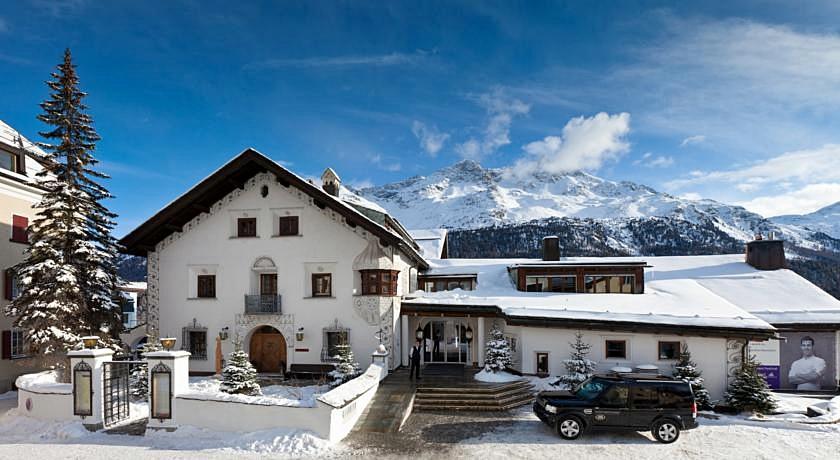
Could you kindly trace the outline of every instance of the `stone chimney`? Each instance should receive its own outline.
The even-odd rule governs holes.
[[[555,236],[548,236],[543,238],[543,261],[559,261],[560,256],[559,243],[559,237]]]
[[[327,193],[338,198],[339,194],[340,186],[341,181],[339,177],[336,173],[332,168],[327,168],[324,172],[321,177],[322,183],[322,189]]]
[[[746,243],[745,262],[759,270],[775,270],[785,268],[786,264],[783,241],[775,238],[771,232],[771,237],[765,240],[761,235],[757,235],[755,240]]]

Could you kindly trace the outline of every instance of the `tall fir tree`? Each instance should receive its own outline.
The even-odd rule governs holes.
[[[331,379],[330,386],[338,386],[358,376],[361,372],[360,366],[355,360],[351,347],[348,344],[344,343],[336,346],[338,352],[337,356],[338,362],[334,370],[328,374]]]
[[[709,393],[704,386],[704,380],[702,377],[702,372],[698,370],[695,362],[693,362],[688,346],[684,344],[679,357],[679,362],[674,365],[674,369],[673,376],[690,384],[698,407],[702,410],[712,409]]]
[[[725,396],[726,404],[739,411],[746,411],[763,414],[769,413],[775,409],[777,404],[773,397],[765,378],[758,371],[758,364],[753,356],[750,356],[743,361],[739,370],[734,380],[731,384]]]
[[[512,362],[510,345],[505,338],[503,332],[494,320],[490,333],[490,338],[486,344],[484,370],[488,372],[501,372],[511,366]]]
[[[566,375],[560,376],[558,380],[561,383],[571,387],[579,384],[591,376],[595,371],[597,363],[587,358],[590,350],[591,346],[583,341],[583,335],[580,331],[575,334],[575,342],[569,344],[571,348],[571,354],[569,359],[564,360],[564,365],[567,371]]]
[[[79,82],[69,48],[47,84],[51,91],[49,98],[40,105],[44,112],[37,117],[52,129],[39,134],[46,140],[38,144],[47,154],[42,160],[44,167],[37,178],[45,193],[36,207],[38,214],[30,226],[30,243],[23,262],[14,268],[20,282],[20,294],[7,308],[6,313],[17,317],[15,325],[24,331],[28,341],[47,366],[61,370],[65,363],[65,352],[78,344],[84,335],[100,336],[100,345],[117,349],[121,327],[120,311],[116,300],[116,290],[119,282],[116,269],[117,243],[111,234],[116,216],[101,203],[112,195],[96,181],[109,177],[93,169],[97,162],[93,155],[98,137],[83,100],[87,95],[79,89]]]

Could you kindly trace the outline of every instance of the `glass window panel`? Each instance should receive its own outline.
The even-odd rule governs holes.
[[[152,414],[152,418],[171,418],[171,373],[157,372],[152,374],[152,391],[154,396],[153,400]]]
[[[11,171],[16,171],[15,164],[16,166],[16,156],[8,152],[0,151],[0,168],[2,168]]]
[[[626,341],[622,340],[606,340],[606,358],[626,359]]]
[[[92,415],[91,400],[91,371],[85,370],[76,370],[74,376],[75,394],[74,392],[75,410],[75,415]]]
[[[621,292],[624,293],[633,293],[634,286],[635,282],[635,277],[633,276],[624,276],[623,278],[623,282]]]

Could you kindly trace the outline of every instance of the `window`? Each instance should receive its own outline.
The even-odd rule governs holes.
[[[634,293],[635,275],[585,275],[585,291],[588,293]]]
[[[659,389],[657,385],[651,384],[638,384],[633,386],[632,391],[632,399],[633,407],[637,409],[651,409],[659,407]]]
[[[576,286],[576,277],[572,275],[566,276],[526,276],[526,291],[531,292],[564,292],[573,293],[577,291]]]
[[[18,297],[19,293],[19,288],[18,279],[14,271],[10,268],[5,270],[4,275],[4,298],[7,300],[13,300]]]
[[[0,149],[0,168],[2,168],[14,172],[19,172],[18,161],[18,156],[12,153]]]
[[[339,353],[338,345],[349,344],[349,329],[346,329],[339,327],[338,327],[324,329],[324,340],[321,358],[323,362],[336,362],[338,361],[337,357]]]
[[[627,408],[629,389],[626,385],[612,385],[602,394],[598,401],[600,406],[606,408]]]
[[[11,241],[15,242],[24,243],[28,243],[28,218],[23,216],[13,215],[12,218],[12,230]]]
[[[257,237],[257,218],[237,218],[237,237]]]
[[[215,275],[197,275],[197,298],[216,298],[215,281]]]
[[[11,331],[11,341],[10,345],[11,349],[11,358],[21,358],[27,356],[23,330],[14,327]]]
[[[546,375],[549,373],[548,358],[548,352],[536,352],[536,373],[540,375]]]
[[[606,353],[605,355],[607,359],[627,359],[626,346],[626,340],[606,340],[605,345]]]
[[[283,216],[278,218],[278,236],[293,236],[299,234],[299,216]]]
[[[397,284],[399,271],[393,270],[361,270],[362,282],[362,295],[396,295],[397,291]]]
[[[461,289],[467,291],[473,290],[473,278],[457,279],[431,279],[427,278],[422,281],[422,287],[425,292],[433,292],[450,291],[456,289]]]
[[[660,407],[668,409],[684,408],[690,406],[692,398],[689,386],[674,384],[660,384],[659,401]]]
[[[182,328],[182,334],[183,340],[182,349],[191,352],[191,359],[202,360],[207,360],[207,328],[200,325],[194,319],[192,325]]]
[[[331,274],[327,273],[319,273],[315,274],[312,274],[312,297],[332,297],[331,286]]]
[[[675,360],[679,359],[680,351],[680,342],[676,341],[659,341],[658,344],[658,352],[659,360]]]

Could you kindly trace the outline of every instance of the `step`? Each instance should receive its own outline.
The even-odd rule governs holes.
[[[418,386],[416,390],[417,394],[424,393],[474,393],[478,394],[499,392],[515,388],[523,388],[532,387],[531,383],[524,380],[515,382],[490,386],[490,385],[473,386],[457,385],[447,386],[449,385],[440,385]]]
[[[519,394],[533,394],[533,388],[516,388],[494,393],[483,393],[479,394],[473,393],[458,393],[454,392],[450,393],[416,393],[417,400],[438,399],[449,399],[472,400],[483,400],[487,399],[494,400],[502,399],[509,396]]]
[[[515,393],[502,398],[494,398],[474,400],[466,400],[458,398],[437,398],[433,399],[415,398],[415,404],[425,404],[429,405],[438,404],[454,404],[467,405],[471,404],[484,406],[489,405],[502,405],[507,404],[513,401],[528,399],[533,400],[534,396],[528,393]]]

